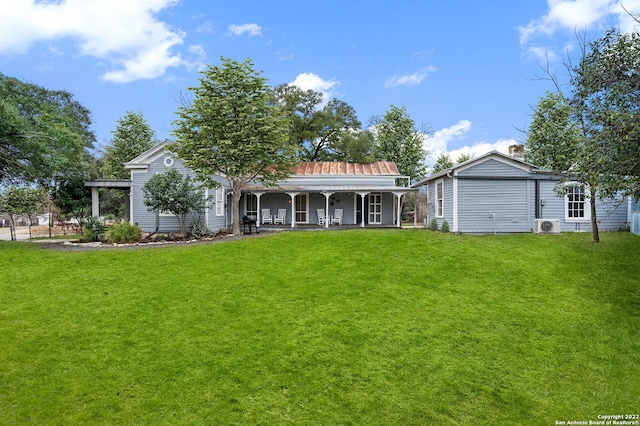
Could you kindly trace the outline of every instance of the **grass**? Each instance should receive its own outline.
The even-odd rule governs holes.
[[[634,260],[640,250],[640,238],[626,233],[604,234],[600,244],[591,243],[589,234],[490,236],[459,236],[419,230],[356,230],[352,231],[292,232],[219,244],[132,250],[65,252],[47,250],[30,243],[0,243],[0,424],[553,424],[557,420],[596,420],[599,414],[639,413],[640,401],[640,270]]]

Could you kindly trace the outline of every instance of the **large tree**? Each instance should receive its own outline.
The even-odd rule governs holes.
[[[115,179],[129,179],[130,175],[128,171],[124,168],[124,163],[128,162],[153,147],[155,143],[154,136],[154,132],[141,112],[137,112],[127,111],[124,117],[118,119],[116,128],[111,132],[113,136],[111,144],[105,147],[102,170],[105,177]]]
[[[324,98],[322,93],[309,90],[304,90],[292,85],[280,85],[273,89],[273,102],[281,107],[289,122],[289,133],[290,141],[300,146],[299,159],[307,161],[314,161],[335,159],[343,137],[348,137],[352,132],[361,128],[361,124],[357,118],[355,110],[345,102],[334,98],[330,99],[323,107]]]
[[[580,129],[572,114],[572,109],[568,102],[561,93],[548,92],[539,101],[535,107],[527,133],[525,157],[526,161],[556,173],[568,172],[581,156],[582,145]]]
[[[374,150],[374,154],[377,158],[395,162],[400,172],[405,175],[410,176],[413,180],[423,178],[426,172],[426,167],[424,163],[426,153],[423,147],[423,139],[421,136],[422,132],[417,131],[413,120],[408,113],[403,105],[401,108],[391,104],[390,109],[378,120],[376,120],[376,146]]]
[[[12,242],[17,239],[16,228],[16,220],[22,216],[30,216],[37,213],[41,213],[48,204],[48,199],[45,191],[41,188],[22,187],[10,186],[0,193],[0,214],[4,214],[9,218],[11,238]]]
[[[214,176],[222,175],[227,179],[232,191],[233,233],[240,234],[239,215],[239,203],[241,192],[251,180],[256,180],[270,187],[289,174],[297,152],[296,145],[289,142],[287,121],[279,107],[273,105],[272,91],[266,80],[254,68],[253,62],[249,59],[239,62],[223,57],[221,66],[210,66],[201,73],[200,86],[189,88],[194,97],[191,104],[180,107],[178,111],[179,119],[174,122],[177,141],[173,149],[196,174],[197,179],[211,187],[219,186]]]
[[[62,177],[72,172],[95,142],[95,135],[90,128],[91,122],[90,112],[65,91],[46,89],[42,87],[0,74],[0,181],[12,181],[37,182],[49,187]]]

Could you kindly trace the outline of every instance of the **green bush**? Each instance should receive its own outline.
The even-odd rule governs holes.
[[[93,216],[86,219],[83,224],[83,242],[95,242],[104,240],[105,235],[107,228],[99,218],[95,216]]]
[[[200,216],[192,222],[189,227],[187,232],[189,237],[197,239],[204,238],[212,235],[212,231],[207,227],[204,217]]]
[[[125,243],[131,243],[136,242],[140,240],[142,236],[142,231],[138,226],[132,225],[127,222],[119,222],[110,226],[108,230],[107,237],[109,243],[116,243],[120,244]]]
[[[450,232],[449,225],[447,221],[445,219],[442,224],[441,232],[446,233]]]
[[[438,231],[439,227],[438,226],[437,220],[434,218],[433,218],[430,223],[430,225],[429,229],[433,231]]]

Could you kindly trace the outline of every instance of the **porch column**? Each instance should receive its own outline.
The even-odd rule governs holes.
[[[261,206],[261,196],[265,193],[261,192],[255,192],[253,193],[256,197],[257,201],[257,210],[256,219],[257,217],[256,227],[260,227],[261,221],[261,213],[262,215]]]
[[[365,213],[366,215],[365,208],[365,197],[370,193],[368,192],[358,192],[358,193],[361,197],[361,227],[365,228]]]
[[[298,193],[292,192],[287,194],[291,197],[291,228],[295,228],[295,198]]]
[[[324,192],[322,193],[325,197],[325,222],[324,227],[327,228],[329,227],[329,219],[328,221],[329,213],[329,200],[333,192]]]
[[[394,192],[394,194],[397,198],[397,227],[401,227],[401,201],[402,193],[400,192]]]
[[[92,216],[99,217],[99,188],[97,187],[91,187],[92,210]]]

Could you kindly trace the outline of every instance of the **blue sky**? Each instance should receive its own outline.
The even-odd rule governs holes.
[[[552,85],[535,77],[541,74],[540,63],[546,63],[563,78],[563,58],[575,51],[576,30],[597,38],[613,25],[630,32],[634,23],[616,0],[445,1],[409,0],[295,2],[291,1],[99,0],[74,0],[58,1],[6,0],[0,15],[0,73],[54,89],[66,90],[91,111],[99,148],[108,145],[117,120],[129,110],[142,112],[160,139],[171,138],[172,122],[186,88],[198,85],[199,72],[207,64],[217,65],[221,56],[241,61],[249,56],[271,85],[294,84],[339,98],[352,106],[365,126],[372,116],[382,116],[392,105],[405,106],[418,127],[424,124],[433,132],[424,142],[433,157],[447,151],[455,158],[461,153],[479,155],[493,149],[506,152],[509,145],[526,140],[522,131],[530,122],[531,108]],[[621,4],[632,13],[640,12],[640,0],[626,0]]]

